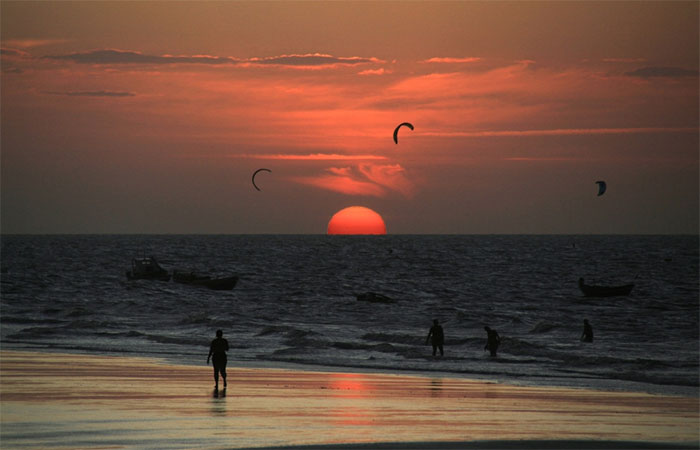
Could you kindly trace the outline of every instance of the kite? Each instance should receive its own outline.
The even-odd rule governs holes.
[[[271,170],[264,168],[260,168],[253,173],[252,178],[252,183],[256,190],[260,191],[262,190],[255,184],[255,178],[257,174],[261,171],[266,171],[271,173]]]
[[[398,133],[399,129],[403,126],[407,126],[408,127],[412,130],[414,130],[414,126],[410,123],[406,122],[399,124],[395,129],[393,133],[393,138],[395,143],[398,144]]]
[[[597,196],[600,196],[604,194],[606,190],[606,182],[604,181],[596,181],[596,184],[598,184],[598,188],[599,190]]]

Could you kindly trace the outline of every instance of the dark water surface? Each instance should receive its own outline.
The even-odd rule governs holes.
[[[238,235],[230,236],[164,235],[11,236],[2,236],[2,269],[0,327],[2,349],[30,349],[116,355],[161,357],[180,363],[203,364],[216,328],[222,328],[231,345],[230,365],[284,366],[298,363],[312,369],[327,365],[348,369],[427,373],[519,383],[643,391],[697,396],[699,367],[699,297],[698,236],[412,236]],[[216,274],[236,274],[241,278],[234,291],[214,291],[170,282],[126,280],[132,256],[155,255],[166,269],[196,270]],[[629,297],[584,298],[576,285],[579,276],[594,284],[636,283]],[[445,357],[434,359],[424,339],[434,317],[445,323]],[[483,350],[486,324],[499,331],[503,341],[496,359]],[[392,304],[358,302],[354,295],[370,290],[397,300]],[[591,344],[579,342],[584,317],[593,325],[596,340]]]

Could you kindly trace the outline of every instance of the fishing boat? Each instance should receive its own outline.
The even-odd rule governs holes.
[[[585,297],[602,297],[625,296],[629,295],[634,287],[634,284],[629,284],[617,286],[586,285],[583,278],[579,278],[579,286]]]
[[[233,276],[214,278],[204,275],[200,275],[194,272],[189,272],[173,271],[173,281],[184,284],[199,286],[215,290],[232,290],[238,282],[238,276]]]
[[[385,295],[373,292],[364,292],[366,293],[356,294],[356,298],[358,301],[362,301],[374,303],[394,303],[397,301]]]
[[[132,270],[126,272],[126,275],[129,280],[136,280],[141,279],[165,281],[169,281],[170,277],[169,273],[161,267],[154,257],[132,258]]]

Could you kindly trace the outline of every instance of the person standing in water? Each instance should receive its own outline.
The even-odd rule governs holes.
[[[593,342],[593,332],[592,327],[586,318],[585,320],[584,318],[584,329],[582,334],[580,340],[584,342]]]
[[[441,356],[444,356],[444,351],[443,347],[444,341],[444,334],[442,326],[439,323],[438,319],[434,319],[433,325],[430,329],[428,334],[426,338],[426,345],[430,339],[433,349],[432,356],[436,356],[438,348]]]
[[[487,333],[487,342],[484,348],[485,350],[488,349],[493,357],[497,356],[497,350],[500,344],[500,337],[496,331],[487,326],[484,327]]]
[[[215,388],[218,391],[219,381],[219,374],[221,374],[225,389],[227,385],[226,373],[227,357],[226,352],[230,349],[227,340],[223,338],[223,330],[216,330],[216,338],[211,343],[209,353],[207,360],[208,365],[211,358],[214,370]]]

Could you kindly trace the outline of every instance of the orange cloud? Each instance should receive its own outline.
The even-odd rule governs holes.
[[[482,58],[478,57],[434,57],[423,61],[425,63],[447,63],[458,64],[467,63],[478,62],[482,61]]]
[[[315,177],[299,177],[293,178],[293,181],[348,195],[363,195],[379,197],[385,196],[386,192],[382,187],[371,182],[355,180],[352,176],[343,175],[342,172]]]
[[[292,54],[261,58],[252,58],[246,61],[251,64],[270,65],[275,65],[289,67],[308,68],[325,67],[354,65],[372,63],[382,63],[385,61],[372,57],[337,57],[332,55],[319,53],[313,53],[311,54]]]
[[[586,129],[561,129],[539,130],[505,130],[483,131],[447,132],[433,132],[427,131],[423,133],[426,135],[448,137],[489,137],[512,136],[526,137],[529,136],[555,136],[578,135],[611,134],[630,134],[653,133],[697,133],[700,129],[696,127],[676,127],[658,128],[648,127],[646,128],[608,128]]]
[[[327,154],[317,153],[304,155],[298,154],[246,154],[230,155],[230,157],[237,158],[263,159],[266,160],[283,160],[308,161],[359,160],[386,160],[387,158],[383,156],[373,155],[357,155]]]
[[[380,61],[373,58],[343,58],[317,53],[286,55],[253,64],[254,57],[229,64],[212,56],[155,56],[133,52],[80,52],[66,60],[26,57],[25,52],[3,49],[3,81],[9,88],[4,91],[17,101],[62,111],[68,107],[88,113],[98,110],[112,118],[108,131],[113,134],[119,125],[129,135],[176,141],[183,154],[285,161],[293,162],[334,161],[381,163],[356,166],[336,188],[329,181],[340,174],[328,172],[326,181],[315,177],[302,182],[340,192],[380,196],[395,192],[410,198],[416,188],[415,177],[425,178],[428,165],[471,161],[486,156],[460,138],[601,135],[698,132],[689,118],[696,117],[697,86],[687,78],[648,81],[620,73],[611,76],[609,69],[591,69],[591,64],[560,67],[545,66],[525,60],[495,67],[497,61],[479,60],[478,65],[404,63],[392,66],[391,76],[357,76],[388,73],[385,68],[371,66]],[[395,126],[402,121],[411,121],[417,129],[398,147],[390,138]],[[412,170],[410,181],[401,166],[381,165],[390,158],[404,164],[410,158]],[[324,71],[284,70],[288,67],[307,67],[311,64],[338,69]],[[43,70],[25,70],[22,78],[6,71],[39,68]],[[123,64],[98,64],[94,62],[122,59]],[[465,61],[469,58],[445,58],[433,61]],[[250,70],[229,70],[249,63]],[[543,156],[536,147],[527,156]],[[93,62],[79,65],[74,58]],[[153,59],[159,63],[139,64]],[[17,65],[8,64],[13,57]]]
[[[392,73],[391,71],[387,70],[384,68],[380,68],[378,69],[369,69],[358,72],[358,75],[366,76],[367,75],[383,75]]]
[[[690,77],[686,77],[687,82],[664,86],[662,90],[643,85],[634,77],[616,75],[588,66],[551,67],[539,65],[527,59],[510,65],[475,71],[456,71],[452,65],[447,72],[436,71],[402,78],[384,90],[384,96],[375,98],[374,108],[392,110],[400,108],[405,112],[422,131],[431,131],[430,135],[460,136],[491,135],[498,133],[505,135],[550,134],[635,133],[645,129],[669,128],[674,132],[676,128],[690,125],[681,113],[676,113],[678,119],[672,116],[686,105],[689,112],[693,106],[690,100],[697,90]],[[665,108],[668,112],[660,115],[659,108]],[[548,130],[526,132],[510,130]]]
[[[404,168],[398,164],[388,165],[362,164],[358,166],[359,172],[371,182],[389,189],[397,191],[407,197],[411,197],[415,190],[413,185],[407,177]]]
[[[378,197],[383,197],[393,190],[407,197],[412,196],[415,190],[413,184],[405,175],[405,170],[398,164],[388,165],[361,164],[356,167],[333,167],[326,169],[326,174],[313,177],[299,177],[292,179],[296,182],[350,195],[366,195]]]

